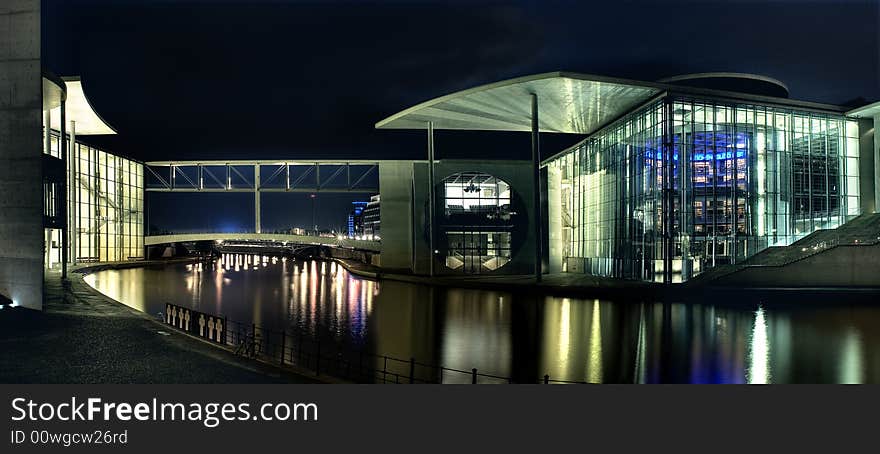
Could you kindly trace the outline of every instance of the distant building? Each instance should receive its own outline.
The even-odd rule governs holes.
[[[380,194],[372,195],[370,202],[367,203],[363,213],[363,230],[368,239],[378,240],[380,237]]]
[[[358,237],[364,235],[364,218],[363,214],[368,202],[358,201],[352,203],[353,207],[351,212],[349,213],[347,223],[347,235],[350,237]]]

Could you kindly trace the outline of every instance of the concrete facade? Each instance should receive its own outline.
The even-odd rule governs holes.
[[[380,223],[382,231],[381,254],[381,261],[384,268],[391,270],[411,270],[413,261],[413,243],[412,239],[413,223],[413,161],[382,161],[379,165],[379,182],[382,199],[380,211]]]
[[[40,0],[4,0],[0,5],[0,293],[11,299],[15,304],[38,310],[42,308],[43,296],[43,195],[41,162],[42,94],[40,27]]]
[[[429,242],[427,209],[429,194],[427,161],[382,161],[380,165],[380,190],[382,201],[380,213],[382,234],[381,249],[381,263],[383,268],[423,275],[430,274],[431,256],[435,256],[434,271],[436,275],[455,274],[443,264],[443,260],[432,253]],[[436,211],[441,214],[444,194],[440,183],[447,177],[460,172],[477,171],[492,175],[509,183],[515,196],[520,199],[528,225],[523,227],[519,233],[525,236],[518,240],[518,248],[512,252],[511,261],[497,270],[497,274],[534,274],[534,257],[535,249],[534,226],[535,214],[531,199],[533,193],[532,166],[530,161],[439,160],[435,162],[436,199],[435,203]],[[435,238],[439,239],[438,232],[435,231]],[[435,251],[440,246],[435,243]]]

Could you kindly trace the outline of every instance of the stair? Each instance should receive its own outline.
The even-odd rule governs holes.
[[[810,234],[788,246],[778,246],[770,247],[735,265],[724,265],[713,268],[695,277],[687,282],[697,284],[704,284],[748,267],[780,267],[842,245],[849,246],[866,246],[880,243],[880,213],[870,213],[861,215],[834,229],[821,229]]]

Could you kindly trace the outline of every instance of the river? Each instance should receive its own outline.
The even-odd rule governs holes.
[[[158,316],[168,302],[242,322],[327,339],[355,348],[401,358],[416,358],[419,362],[512,378],[515,382],[536,383],[547,374],[551,379],[597,383],[855,383],[880,382],[880,310],[876,307],[826,304],[776,306],[765,301],[743,301],[738,306],[544,297],[496,291],[438,288],[385,280],[377,282],[356,277],[334,262],[300,261],[257,255],[226,254],[215,261],[202,264],[177,264],[101,271],[86,276],[86,282],[104,294],[134,308]]]

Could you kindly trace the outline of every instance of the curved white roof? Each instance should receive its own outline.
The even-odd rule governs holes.
[[[659,84],[568,72],[552,72],[506,80],[461,91],[424,102],[393,115],[377,123],[376,129],[427,129],[427,123],[432,121],[435,129],[464,130],[531,131],[531,93],[537,94],[539,127],[542,132],[589,134],[610,121],[661,93],[665,87]]]
[[[71,131],[70,122],[75,122],[75,131],[76,135],[103,135],[116,134],[116,131],[103,120],[94,110],[88,100],[84,92],[81,81],[79,77],[61,77],[66,86],[66,99],[65,103],[66,113],[66,118],[68,122],[67,131]],[[60,112],[59,107],[52,110],[51,120],[53,129],[59,130]]]

